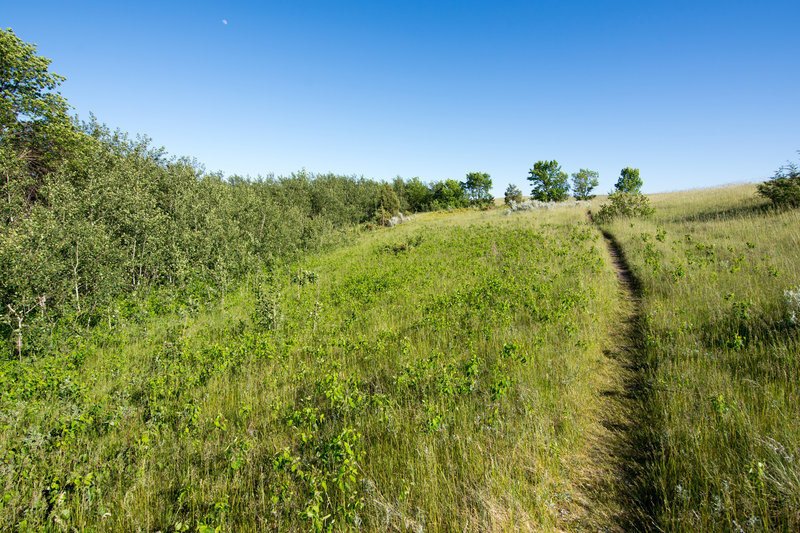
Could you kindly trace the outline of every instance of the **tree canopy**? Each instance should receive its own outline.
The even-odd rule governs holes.
[[[470,203],[478,205],[490,204],[493,200],[490,190],[492,186],[492,181],[488,173],[475,172],[471,172],[466,175],[466,179],[461,188],[465,191]]]
[[[65,78],[57,74],[48,72],[48,66],[52,60],[36,55],[36,46],[21,41],[11,29],[0,30],[0,106],[0,126],[4,135],[17,130],[25,123],[43,123],[66,119],[67,103],[55,90]]]
[[[509,206],[513,203],[522,203],[522,192],[517,186],[513,184],[509,184],[504,194],[504,201],[505,205]]]
[[[432,183],[433,197],[434,202],[440,207],[453,207],[453,208],[465,206],[467,202],[461,183],[456,180],[450,179]]]
[[[621,170],[619,178],[615,186],[616,191],[624,193],[640,193],[643,182],[640,176],[639,168],[626,167]]]
[[[400,206],[399,200],[392,185],[385,183],[381,186],[379,197],[379,220],[382,225],[386,225],[389,219],[398,214]]]
[[[57,169],[78,138],[71,120],[67,113],[68,105],[56,90],[65,77],[47,71],[51,60],[36,55],[36,46],[20,40],[12,30],[0,30],[0,172],[4,179],[0,185],[5,201],[2,209],[3,219],[7,224],[19,217],[20,213],[38,200],[44,175]]]
[[[595,196],[590,192],[599,185],[598,177],[599,179],[599,172],[586,169],[581,169],[577,172],[572,174],[573,186],[573,194],[576,199],[581,200],[587,200]]]
[[[567,174],[561,170],[559,163],[555,160],[549,161],[538,161],[534,164],[534,168],[530,169],[528,179],[531,183],[533,187],[531,195],[535,200],[559,202],[565,200],[568,196],[569,187]]]

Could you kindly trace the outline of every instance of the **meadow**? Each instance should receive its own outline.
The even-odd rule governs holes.
[[[426,213],[394,228],[363,229],[332,250],[298,254],[230,281],[224,297],[202,285],[184,290],[154,287],[114,299],[94,325],[51,332],[51,347],[21,360],[11,356],[0,364],[0,529],[18,531],[507,531],[511,530],[794,531],[800,524],[798,308],[798,211],[772,209],[747,185],[651,196],[655,213],[648,219],[618,219],[598,226],[590,221],[584,204],[522,211],[464,209]],[[631,283],[619,282],[603,231],[616,248]],[[595,213],[602,197],[587,208]]]
[[[800,285],[800,212],[773,208],[755,194],[755,185],[744,185],[650,196],[656,213],[648,220],[618,220],[605,226],[619,244],[639,286],[641,309],[636,357],[640,366],[644,417],[637,440],[650,444],[639,484],[641,505],[646,505],[655,525],[666,531],[797,531],[800,526],[800,424],[800,403],[797,312],[799,299],[791,293]]]
[[[301,171],[287,176],[225,176],[100,123],[80,121],[56,89],[65,78],[48,70],[49,61],[9,29],[0,31],[0,168],[0,531],[238,531],[800,531],[800,268],[800,187],[797,164],[787,163],[769,183],[644,196],[638,168],[624,167],[610,196],[586,202],[599,174],[586,168],[573,175],[572,191],[581,201],[565,202],[571,185],[557,161],[537,161],[528,174],[534,201],[522,202],[522,191],[511,183],[504,196],[511,209],[492,207],[490,174],[481,171],[424,184],[419,178],[384,180]]]
[[[361,530],[380,531],[552,529],[568,527],[587,519],[580,481],[600,416],[600,390],[610,378],[604,355],[617,306],[617,286],[600,233],[586,220],[584,207],[503,216],[502,211],[467,210],[420,215],[415,222],[363,234],[351,245],[250,274],[221,301],[177,296],[164,289],[118,300],[105,321],[64,341],[58,351],[27,361],[7,360],[0,369],[0,396],[3,505],[0,520],[2,529],[150,530],[154,531]]]

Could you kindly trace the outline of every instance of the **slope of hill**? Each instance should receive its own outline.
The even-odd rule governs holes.
[[[1,528],[193,531],[222,530],[567,530],[640,528],[670,530],[797,529],[799,508],[798,329],[798,212],[766,209],[748,186],[652,196],[656,214],[650,220],[618,220],[599,229],[588,221],[584,207],[559,207],[504,215],[502,210],[429,213],[401,226],[363,233],[355,243],[246,275],[218,302],[157,290],[116,300],[104,321],[76,336],[53,335],[58,344],[34,359],[4,361],[0,367]],[[617,244],[622,268],[629,268],[636,300],[633,304],[616,277],[601,229]]]
[[[589,225],[581,209],[505,217],[499,211],[431,214],[398,228],[367,234],[357,244],[270,272],[255,273],[221,306],[199,309],[171,302],[179,311],[165,312],[157,294],[124,311],[121,321],[96,328],[91,338],[75,339],[69,349],[25,364],[6,362],[2,370],[4,527],[23,521],[29,528],[57,524],[118,529],[177,530],[206,526],[240,530],[345,529],[357,526],[371,530],[434,528],[492,529],[553,527],[576,515],[575,465],[586,450],[606,364],[601,354],[615,306],[616,287],[598,231]]]
[[[650,422],[642,427],[641,440],[652,443],[652,455],[644,470],[652,514],[661,528],[670,531],[798,530],[800,523],[800,468],[796,459],[800,456],[800,410],[800,358],[798,354],[800,302],[797,291],[800,279],[800,211],[774,210],[755,195],[755,185],[745,185],[651,196],[657,213],[649,220],[619,220],[605,228],[618,240],[641,288],[642,298],[640,353],[648,393],[644,396]]]

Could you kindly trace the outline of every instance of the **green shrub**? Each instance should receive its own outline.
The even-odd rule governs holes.
[[[649,202],[649,198],[640,193],[632,193],[619,191],[609,194],[609,203],[602,205],[599,211],[594,217],[598,222],[606,222],[619,217],[636,218],[649,217],[654,211]]]
[[[800,170],[796,164],[792,163],[788,163],[776,171],[775,176],[766,182],[759,184],[757,188],[758,194],[772,201],[775,206],[794,207],[800,206]]]

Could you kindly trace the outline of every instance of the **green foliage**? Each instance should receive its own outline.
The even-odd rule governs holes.
[[[2,92],[2,101],[0,101],[0,123],[4,129],[4,134],[20,126],[22,121],[47,122],[66,118],[66,103],[54,90],[66,79],[62,76],[47,71],[50,60],[36,55],[36,46],[21,41],[10,28],[6,30],[0,30],[0,88]]]
[[[654,210],[651,205],[648,197],[640,193],[631,193],[618,191],[608,195],[609,203],[603,204],[594,216],[595,220],[599,222],[607,222],[616,218],[635,218],[648,217],[653,214]]]
[[[435,182],[431,185],[432,193],[432,207],[437,208],[453,208],[464,207],[469,203],[460,182],[452,179]]]
[[[223,297],[235,281],[253,269],[289,259],[298,252],[321,249],[342,241],[346,227],[376,218],[380,210],[396,212],[398,204],[390,185],[383,192],[378,182],[332,175],[315,176],[303,172],[284,178],[254,181],[205,173],[190,161],[166,158],[162,150],[151,147],[147,138],[132,139],[93,122],[81,125],[81,150],[67,153],[67,161],[57,170],[44,175],[37,193],[38,201],[0,228],[0,262],[5,276],[0,277],[0,298],[7,328],[0,331],[17,355],[34,348],[41,329],[51,329],[58,321],[91,324],[102,318],[96,312],[127,291],[167,285],[182,290],[196,282],[207,283],[211,292]]]
[[[489,190],[491,186],[491,181],[488,174],[476,173],[470,173],[466,182],[462,183],[451,179],[436,181],[430,184],[424,183],[416,177],[412,178],[405,182],[400,178],[395,179],[393,187],[397,195],[402,209],[417,212],[436,210],[440,209],[465,207],[471,203],[478,205],[485,205],[491,202]],[[468,185],[474,188],[469,190]]]
[[[461,184],[464,191],[471,204],[482,206],[491,204],[493,200],[490,190],[492,186],[492,181],[488,173],[475,172],[471,172],[466,175],[466,181]]]
[[[580,169],[579,172],[571,174],[573,183],[572,187],[574,197],[579,200],[588,200],[594,197],[591,192],[599,183],[599,172],[585,169]]]
[[[406,183],[404,179],[400,176],[396,176],[392,183],[392,187],[398,199],[400,212],[408,212],[410,209],[410,204],[407,191]]]
[[[385,191],[386,185],[361,178],[333,175],[335,174],[315,175],[307,174],[303,172],[301,176],[308,180],[308,184],[310,199],[310,213],[312,217],[324,219],[335,227],[340,227],[365,221],[375,212],[380,209],[381,203],[388,201],[388,195],[393,193],[391,186]],[[384,205],[384,209],[388,210],[398,207],[397,197],[393,196],[391,204]],[[285,198],[280,205],[292,205],[297,199]]]
[[[391,185],[387,184],[382,184],[380,191],[378,201],[379,206],[377,216],[378,222],[382,225],[387,225],[390,218],[398,214],[400,205],[397,195]]]
[[[514,203],[518,204],[522,202],[523,195],[521,190],[517,186],[513,184],[509,184],[505,192],[504,202],[506,206],[510,206]]]
[[[47,71],[50,60],[36,55],[36,47],[20,40],[12,30],[0,30],[0,171],[5,179],[2,188],[4,203],[2,213],[4,222],[9,223],[18,212],[15,208],[35,203],[45,174],[56,169],[63,159],[63,151],[69,148],[73,140],[72,124],[67,115],[67,103],[55,90],[65,78]]]
[[[615,191],[608,195],[609,203],[603,204],[594,216],[595,220],[602,223],[610,221],[616,218],[645,218],[651,216],[654,211],[647,196],[643,195],[640,190],[643,183],[639,175],[639,170],[627,167],[622,170],[619,179],[615,186]]]
[[[1,184],[0,223],[7,225],[13,224],[28,213],[34,205],[43,201],[42,189],[46,184],[48,174],[58,170],[68,158],[69,153],[82,151],[81,140],[67,114],[67,103],[56,90],[64,78],[47,70],[50,60],[36,55],[36,47],[20,40],[11,30],[0,30],[0,168]]]
[[[419,212],[427,210],[433,200],[433,193],[430,187],[421,181],[416,176],[405,183],[405,195],[408,201],[409,209],[415,212]]]
[[[771,179],[758,185],[757,190],[758,194],[765,198],[769,199],[775,206],[788,207],[795,207],[800,206],[800,171],[797,164],[789,162],[777,170]]]
[[[630,167],[626,167],[621,170],[620,176],[615,186],[615,191],[618,192],[632,194],[640,194],[643,182],[640,176],[639,168],[635,169]]]
[[[586,452],[578,437],[589,432],[588,414],[598,373],[581,370],[599,360],[609,326],[605,316],[616,296],[613,274],[602,266],[596,233],[578,210],[561,219],[503,219],[500,212],[420,215],[417,223],[361,235],[357,241],[331,251],[301,253],[297,260],[255,270],[230,284],[223,306],[219,293],[204,297],[207,286],[144,286],[100,310],[107,317],[76,333],[66,328],[56,333],[56,343],[33,358],[0,361],[0,481],[4,488],[0,524],[2,530],[230,531],[238,530],[316,531],[438,529],[514,530],[537,524],[546,529],[569,526],[560,510],[572,506],[571,463]],[[517,498],[515,514],[482,514],[487,501],[510,501]],[[211,180],[211,191],[227,191],[227,182]],[[246,190],[254,184],[242,181],[234,184]]]
[[[567,199],[569,190],[568,175],[562,171],[560,166],[556,160],[549,161],[538,161],[534,164],[534,168],[529,171],[528,181],[530,181],[533,187],[531,195],[533,199],[545,202],[559,202]]]
[[[800,450],[800,426],[795,423],[800,399],[797,377],[800,372],[800,336],[792,315],[798,310],[798,277],[800,212],[796,210],[762,210],[753,185],[748,185],[659,195],[657,210],[650,219],[622,219],[605,226],[618,243],[640,287],[641,310],[637,324],[641,345],[634,349],[641,372],[637,382],[650,384],[643,391],[644,406],[636,434],[650,455],[642,467],[641,494],[659,504],[651,508],[652,527],[656,530],[729,531],[733,530],[790,531],[800,530],[800,465],[796,459]]]
[[[258,283],[255,293],[255,303],[252,321],[254,325],[264,330],[271,331],[279,330],[282,316],[281,311],[282,295],[278,286],[271,280],[266,280]]]

